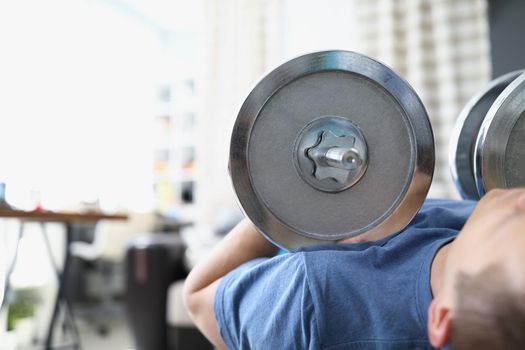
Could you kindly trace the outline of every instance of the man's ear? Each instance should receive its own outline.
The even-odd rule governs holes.
[[[452,321],[453,323],[452,313],[449,307],[444,305],[438,298],[435,298],[430,305],[428,313],[428,334],[430,342],[434,348],[440,348],[446,346],[450,339],[452,328]]]

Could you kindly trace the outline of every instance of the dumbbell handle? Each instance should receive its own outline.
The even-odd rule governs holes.
[[[357,149],[353,148],[339,147],[332,147],[327,149],[322,149],[314,148],[309,151],[309,156],[314,160],[316,164],[345,170],[350,171],[358,167],[362,162],[362,158]]]
[[[362,163],[362,159],[356,148],[351,148],[333,147],[328,150],[325,155],[327,164],[330,166],[342,169],[348,170],[352,170]]]

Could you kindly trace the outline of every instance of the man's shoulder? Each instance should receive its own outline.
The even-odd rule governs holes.
[[[302,288],[300,281],[304,279],[306,274],[304,263],[304,258],[302,253],[287,253],[270,258],[259,258],[245,263],[229,273],[224,277],[219,286],[218,295],[228,293],[228,302],[237,303],[240,308],[242,302],[248,301],[253,298],[264,304],[264,299],[271,299],[286,292],[292,292],[293,289]]]
[[[427,199],[414,219],[408,227],[412,226],[438,229],[442,228],[455,230],[457,231],[461,230],[466,221],[472,212],[477,203],[476,201],[466,200],[434,199]]]
[[[271,258],[257,259],[244,264],[224,277],[217,290],[214,305],[215,315],[220,332],[227,345],[231,348],[259,348],[263,349],[278,348],[305,348],[314,349],[319,348],[313,303],[307,287],[303,253],[288,253]]]

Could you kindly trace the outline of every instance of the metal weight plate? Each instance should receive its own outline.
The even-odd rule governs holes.
[[[230,148],[230,172],[234,188],[242,209],[262,234],[280,247],[291,249],[350,238],[356,241],[375,240],[403,229],[420,209],[428,191],[434,170],[434,144],[432,131],[424,106],[408,83],[383,64],[360,54],[344,51],[326,51],[304,55],[287,62],[272,71],[259,82],[243,103],[234,126]]]
[[[482,125],[476,143],[474,168],[477,187],[480,197],[493,188],[509,188],[525,186],[525,72],[510,83],[498,97],[488,112]]]
[[[476,200],[480,198],[474,176],[474,158],[477,136],[487,113],[496,99],[507,86],[524,71],[519,70],[506,74],[490,82],[488,86],[471,98],[460,113],[454,127],[450,144],[449,155],[449,164],[453,180],[462,198]]]

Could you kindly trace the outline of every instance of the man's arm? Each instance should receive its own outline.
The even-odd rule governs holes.
[[[222,277],[244,263],[259,257],[269,257],[275,255],[278,249],[262,236],[247,218],[238,224],[217,246],[206,259],[196,265],[187,278],[184,287],[184,302],[194,322],[204,335],[216,346],[221,349],[226,347],[219,333],[214,314],[214,301],[216,289]]]

